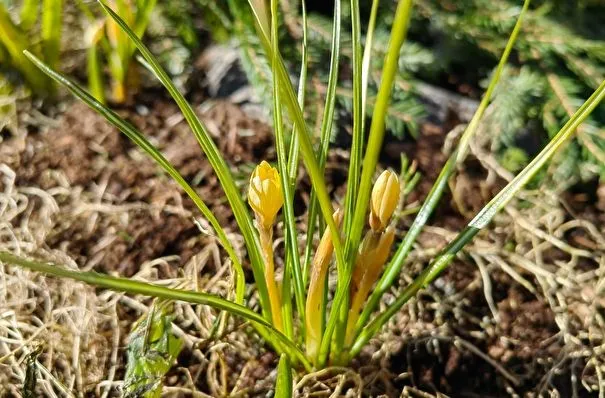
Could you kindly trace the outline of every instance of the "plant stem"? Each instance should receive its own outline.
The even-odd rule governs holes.
[[[261,248],[265,259],[265,268],[264,275],[267,286],[271,307],[271,311],[274,325],[278,330],[283,331],[283,323],[281,302],[279,290],[275,279],[273,246],[272,231],[272,227],[268,229],[263,228],[258,222]]]

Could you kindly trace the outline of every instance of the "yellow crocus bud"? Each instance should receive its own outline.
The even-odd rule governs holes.
[[[385,170],[379,177],[373,187],[371,198],[371,205],[369,223],[372,230],[376,232],[382,231],[386,228],[391,217],[399,202],[400,190],[400,185],[398,177],[395,173],[390,170]]]
[[[255,169],[250,178],[248,194],[248,201],[255,214],[260,225],[265,229],[271,228],[275,220],[275,216],[283,204],[283,194],[282,194],[280,177],[277,169],[269,165],[266,161],[262,161]]]

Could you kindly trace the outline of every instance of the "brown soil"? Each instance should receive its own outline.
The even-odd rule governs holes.
[[[196,215],[193,204],[155,164],[140,153],[127,138],[112,127],[100,116],[81,103],[74,103],[64,114],[58,127],[42,135],[28,135],[27,148],[16,161],[8,166],[19,171],[17,184],[34,185],[46,190],[57,188],[56,173],[64,174],[71,189],[87,192],[98,192],[97,203],[116,207],[141,204],[141,208],[125,224],[108,214],[95,221],[92,227],[86,221],[87,213],[79,217],[72,214],[63,214],[67,218],[78,217],[74,222],[66,223],[66,228],[55,232],[48,240],[49,247],[60,247],[82,265],[94,258],[100,271],[115,271],[124,276],[132,275],[141,263],[161,256],[179,255],[184,263],[205,244],[191,218]],[[151,139],[188,181],[193,184],[223,225],[231,224],[231,212],[224,206],[225,198],[210,165],[200,153],[200,148],[184,122],[180,121],[178,107],[162,100],[149,102],[145,117],[128,109],[120,111]],[[204,116],[213,132],[226,138],[217,139],[220,151],[238,167],[265,157],[270,149],[270,131],[265,125],[245,117],[239,108],[226,102],[217,102]],[[112,235],[110,249],[99,253],[98,242],[106,235]],[[239,131],[254,131],[252,135],[240,137]]]

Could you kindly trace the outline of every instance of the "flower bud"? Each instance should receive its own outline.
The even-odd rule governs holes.
[[[250,178],[248,194],[248,201],[262,227],[268,229],[272,227],[277,213],[283,205],[283,194],[281,188],[281,183],[279,174],[277,170],[269,165],[266,161],[262,161],[255,169]]]
[[[378,178],[373,188],[371,198],[369,223],[372,230],[377,232],[385,229],[399,201],[400,191],[400,185],[398,177],[395,173],[389,170],[385,170]]]

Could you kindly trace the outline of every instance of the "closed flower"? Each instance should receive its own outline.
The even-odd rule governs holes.
[[[395,173],[389,170],[385,170],[378,178],[372,190],[370,216],[369,223],[373,231],[381,231],[386,228],[391,217],[399,202],[400,190],[400,185],[398,177]]]
[[[272,227],[277,213],[283,205],[283,197],[279,172],[265,161],[262,161],[255,169],[250,179],[250,183],[248,193],[248,201],[262,227],[268,229]]]

